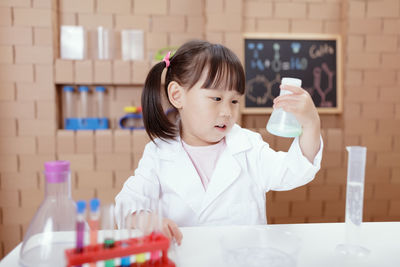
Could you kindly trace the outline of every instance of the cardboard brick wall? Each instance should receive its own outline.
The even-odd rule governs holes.
[[[346,145],[362,145],[368,147],[365,192],[364,221],[400,220],[400,0],[361,1],[347,0],[283,1],[243,0],[5,0],[0,2],[0,259],[21,241],[29,223],[44,194],[43,162],[50,160],[63,159],[71,161],[72,172],[71,177],[73,199],[100,198],[103,203],[111,202],[127,178],[133,174],[146,144],[149,140],[144,131],[129,132],[118,129],[118,118],[123,115],[123,106],[140,104],[140,90],[151,64],[147,60],[160,47],[177,46],[192,38],[201,38],[227,45],[243,60],[242,34],[246,32],[273,33],[328,33],[341,34],[343,38],[344,110],[341,115],[321,115],[321,122],[325,147],[321,170],[310,184],[287,192],[270,192],[267,196],[267,214],[269,223],[335,222],[344,221],[347,166]],[[123,61],[119,59],[107,61],[86,60],[82,61],[60,60],[58,48],[58,23],[66,25],[80,25],[90,28],[101,26],[118,30],[130,28],[145,30],[145,61]],[[106,85],[108,90],[107,107],[112,129],[103,131],[74,132],[61,130],[59,98],[61,86],[66,84]],[[265,131],[268,115],[244,115],[241,119],[242,126],[260,132],[265,140],[276,150],[287,150],[292,140],[274,137]]]

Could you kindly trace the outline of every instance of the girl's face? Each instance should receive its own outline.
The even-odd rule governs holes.
[[[215,144],[221,140],[231,129],[237,120],[239,113],[239,102],[241,95],[234,90],[229,90],[224,88],[214,89],[206,89],[201,87],[205,79],[204,75],[190,90],[183,90],[182,106],[179,110],[182,124],[182,139],[188,144],[194,146],[203,146]]]

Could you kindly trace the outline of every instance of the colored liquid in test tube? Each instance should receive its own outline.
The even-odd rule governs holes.
[[[100,203],[99,199],[95,198],[92,198],[90,202],[90,214],[89,218],[90,236],[90,244],[95,246],[98,242],[98,231],[99,225],[100,211],[99,209]],[[90,267],[96,267],[96,263],[92,263],[91,262]]]
[[[85,216],[86,202],[84,201],[78,201],[77,204],[77,215],[76,234],[77,234],[76,239],[76,251],[80,253],[81,252],[83,251],[84,243],[84,236],[85,220]]]
[[[104,241],[104,248],[113,248],[114,246],[114,238],[106,238]],[[111,260],[106,260],[105,263],[105,267],[115,267],[114,259],[109,259]]]

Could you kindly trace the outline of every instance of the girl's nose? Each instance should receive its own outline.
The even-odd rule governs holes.
[[[232,116],[232,112],[230,106],[226,104],[223,104],[221,107],[220,111],[220,115],[224,117],[230,117]]]

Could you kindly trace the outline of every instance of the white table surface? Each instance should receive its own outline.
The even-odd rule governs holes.
[[[360,230],[361,236],[360,240],[362,245],[370,250],[370,254],[366,257],[354,257],[346,258],[335,252],[336,245],[345,242],[345,223],[288,224],[261,226],[267,228],[290,232],[302,240],[302,245],[297,260],[297,267],[308,267],[312,266],[319,267],[344,266],[359,267],[357,266],[368,267],[382,266],[389,267],[400,267],[400,222],[374,222],[372,223],[363,223]],[[227,265],[222,252],[220,241],[223,236],[229,235],[242,234],[252,229],[256,226],[223,226],[211,227],[182,227],[181,230],[184,236],[181,246],[171,246],[170,257],[176,262],[178,267],[210,267],[215,266],[222,267]],[[7,255],[0,263],[0,267],[18,266],[18,260],[21,243]]]

